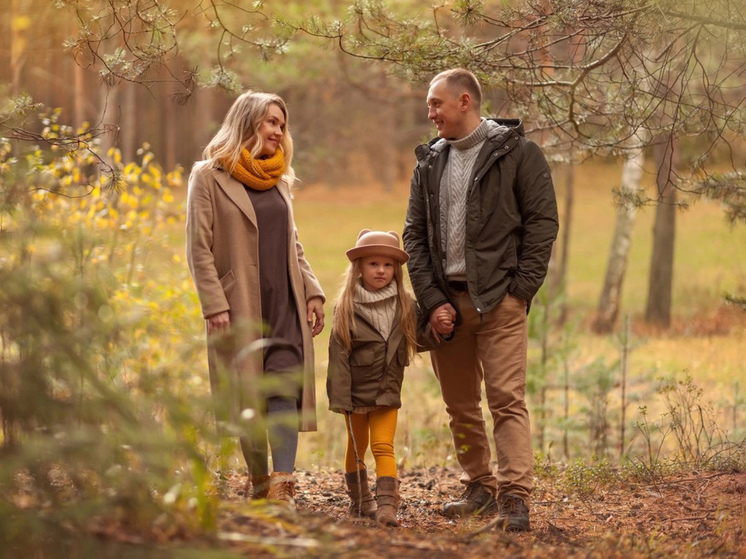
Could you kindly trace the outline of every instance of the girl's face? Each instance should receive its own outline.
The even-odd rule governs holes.
[[[376,291],[385,287],[392,281],[394,273],[395,262],[392,258],[383,256],[369,256],[361,259],[361,273],[364,288],[369,291]]]
[[[258,135],[263,139],[263,145],[258,157],[269,157],[274,155],[281,142],[285,129],[286,124],[285,117],[282,110],[276,103],[270,104],[267,113],[259,126]]]

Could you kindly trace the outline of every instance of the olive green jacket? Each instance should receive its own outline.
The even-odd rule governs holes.
[[[356,331],[352,341],[352,349],[349,356],[338,340],[334,326],[330,335],[327,389],[330,410],[340,413],[358,408],[377,406],[401,408],[401,393],[404,371],[409,362],[405,337],[401,328],[401,309],[397,309],[391,333],[387,340],[368,322],[358,314],[354,315]]]
[[[477,311],[482,315],[494,308],[508,292],[530,303],[544,281],[553,243],[558,233],[558,215],[550,168],[539,146],[525,138],[521,120],[488,119],[490,129],[470,175],[466,211],[466,272],[469,295]],[[441,230],[440,185],[451,147],[444,139],[434,139],[429,143],[418,146],[416,150],[417,163],[411,183],[410,197],[403,235],[403,246],[410,256],[407,266],[416,298],[426,318],[438,306],[451,301],[444,271],[446,252]]]

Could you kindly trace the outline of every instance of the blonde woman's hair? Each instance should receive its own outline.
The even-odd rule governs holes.
[[[354,305],[353,298],[355,286],[360,284],[362,274],[361,267],[362,259],[357,258],[348,265],[343,282],[337,295],[337,300],[333,315],[333,330],[339,342],[348,354],[352,351],[352,340],[357,330],[354,318]],[[403,268],[400,262],[394,261],[394,273],[392,281],[397,282],[397,305],[401,311],[401,328],[406,340],[407,352],[410,358],[416,355],[417,351],[416,328],[416,316],[412,299],[405,288],[403,281]]]
[[[210,161],[215,166],[227,161],[229,168],[225,170],[232,173],[238,161],[243,148],[254,142],[250,150],[252,158],[256,159],[263,148],[263,139],[258,133],[260,125],[266,116],[271,105],[275,103],[281,110],[285,118],[285,127],[279,148],[283,150],[286,169],[289,175],[293,154],[293,141],[290,133],[288,109],[283,99],[276,94],[248,91],[238,97],[228,111],[219,130],[206,146],[203,152],[203,159]]]

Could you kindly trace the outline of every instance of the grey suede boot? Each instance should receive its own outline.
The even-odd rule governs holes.
[[[358,479],[358,472],[345,473],[345,481],[347,489],[347,494],[350,499],[350,503],[348,511],[351,517],[360,517],[375,518],[377,507],[376,502],[369,488],[367,470],[365,468],[359,471],[359,482]]]
[[[376,493],[377,509],[375,517],[376,521],[387,526],[398,527],[397,514],[399,503],[400,503],[399,492],[400,481],[394,477],[378,477],[376,487]]]

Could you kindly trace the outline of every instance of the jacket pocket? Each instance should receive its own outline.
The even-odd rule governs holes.
[[[223,289],[227,289],[230,285],[236,281],[236,278],[231,269],[226,274],[219,278],[219,281]]]

